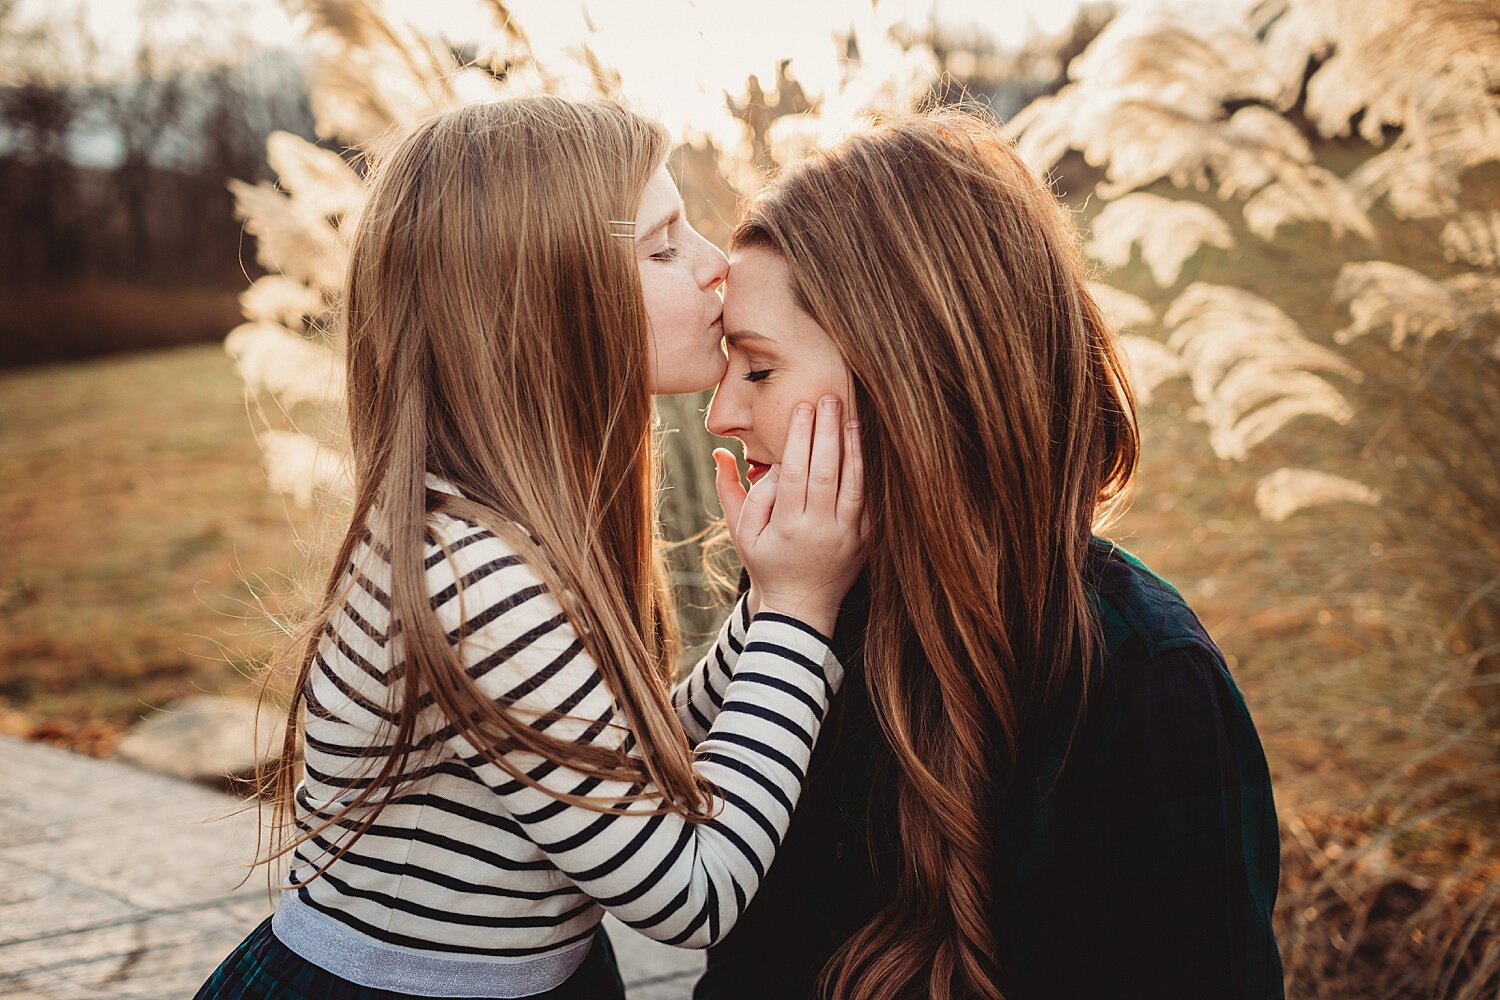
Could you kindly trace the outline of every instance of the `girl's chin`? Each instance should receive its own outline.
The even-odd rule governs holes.
[[[664,396],[696,393],[715,388],[723,377],[723,371],[714,371],[701,376],[690,376],[685,374],[664,380],[655,380],[650,390],[652,395]]]

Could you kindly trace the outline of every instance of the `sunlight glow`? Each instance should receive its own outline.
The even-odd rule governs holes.
[[[618,68],[649,110],[669,119],[704,121],[707,105],[722,106],[724,89],[738,89],[752,73],[769,86],[779,60],[790,59],[801,83],[821,93],[838,81],[806,75],[810,68],[825,65],[834,36],[858,24],[922,28],[936,24],[961,33],[972,31],[1008,50],[1064,30],[1087,0],[855,0],[811,5],[805,0],[759,0],[754,5],[728,0],[659,0],[649,5],[611,0],[514,0],[508,5],[542,55],[577,52],[587,43],[606,64]],[[257,46],[298,48],[300,18],[289,16],[282,4],[267,0],[79,0],[76,7],[39,0],[21,0],[24,15],[80,23],[101,49],[100,54],[121,76],[127,73],[145,21],[168,48],[176,39],[189,60],[194,49],[203,54],[202,39],[188,36],[205,22],[204,13],[226,34],[232,29]],[[472,32],[485,6],[472,0],[387,0],[381,5],[428,33],[457,40]],[[1119,7],[1162,6],[1238,11],[1247,0],[1117,0]]]

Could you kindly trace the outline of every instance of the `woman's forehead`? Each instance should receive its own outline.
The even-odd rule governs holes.
[[[741,298],[759,300],[768,299],[778,304],[782,299],[791,302],[791,294],[788,268],[779,255],[760,249],[736,251],[730,259],[725,285],[726,296],[738,293]]]
[[[760,249],[737,252],[732,259],[725,285],[724,320],[725,337],[730,347],[754,351],[780,350],[796,352],[799,357],[827,353],[836,357],[838,352],[832,340],[818,323],[798,306],[790,284],[790,271],[779,255]]]
[[[761,335],[776,339],[773,326],[783,324],[790,318],[788,314],[793,305],[785,264],[775,255],[760,250],[735,253],[731,261],[724,287],[726,335],[744,330],[753,330]]]

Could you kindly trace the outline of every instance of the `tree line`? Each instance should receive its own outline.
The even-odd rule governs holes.
[[[0,233],[0,364],[42,361],[155,344],[214,339],[234,320],[234,293],[259,272],[252,249],[246,252],[226,182],[228,178],[270,179],[265,152],[267,137],[276,129],[313,138],[313,120],[301,57],[288,51],[260,49],[202,18],[203,45],[163,35],[143,16],[139,38],[123,62],[79,23],[55,12],[41,20],[21,21],[15,0],[0,0]],[[180,32],[185,12],[148,4],[145,12],[161,18],[172,12]]]

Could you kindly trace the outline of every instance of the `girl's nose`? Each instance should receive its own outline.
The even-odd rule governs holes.
[[[729,267],[727,257],[717,246],[700,236],[702,247],[698,269],[698,280],[701,288],[708,290],[718,289],[726,279]]]

